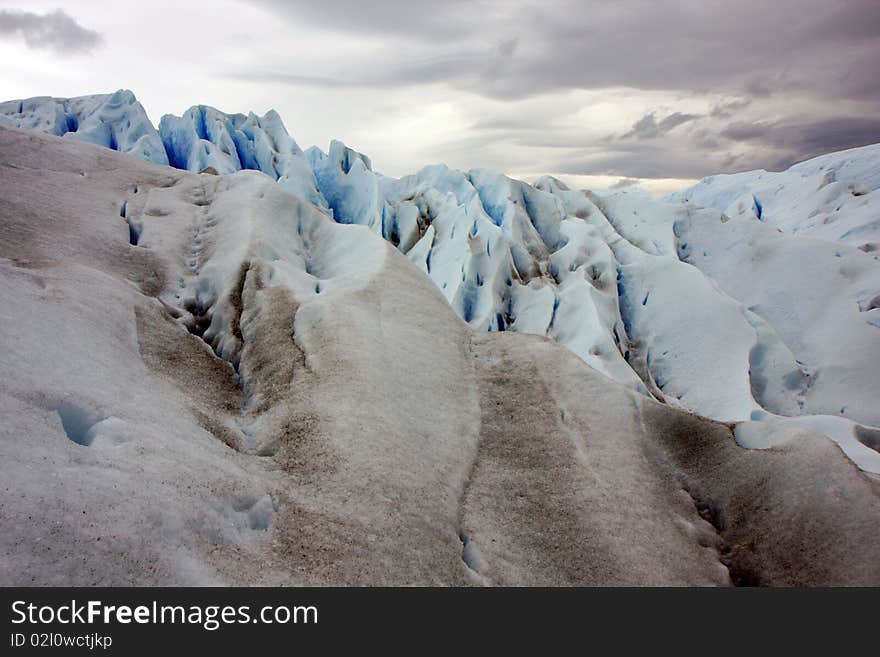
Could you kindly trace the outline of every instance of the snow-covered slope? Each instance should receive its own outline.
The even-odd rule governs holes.
[[[716,175],[705,178],[693,187],[667,196],[666,200],[677,203],[687,202],[724,211],[727,216],[752,218],[787,233],[843,243],[873,254],[880,246],[880,214],[877,209],[880,200],[880,143],[825,155],[797,164],[782,172],[752,171],[728,175]]]
[[[858,440],[876,450],[875,430],[848,423],[844,417],[866,425],[880,426],[880,410],[876,406],[880,383],[880,264],[877,251],[880,227],[880,144],[820,156],[779,173],[760,171],[708,177],[695,186],[665,198],[672,203],[686,202],[695,214],[695,206],[725,210],[715,221],[698,221],[694,213],[674,226],[679,258],[703,271],[727,294],[772,327],[774,347],[758,349],[750,353],[753,392],[766,413],[755,411],[753,418],[780,421],[779,416],[796,416],[783,422],[810,425],[836,438],[850,455]]]
[[[729,310],[709,332],[737,319],[738,307],[693,266],[676,260],[674,238],[661,230],[646,242],[621,235],[641,222],[624,203],[564,190],[548,179],[535,189],[485,172],[458,174],[440,168],[400,182],[369,176],[368,162],[336,148],[349,161],[338,176],[354,176],[327,208],[368,208],[375,188],[384,214],[345,225],[256,170],[220,176],[179,171],[68,139],[14,129],[0,129],[0,364],[5,372],[0,384],[0,472],[5,488],[0,539],[0,582],[7,584],[880,584],[879,483],[853,466],[832,442],[809,430],[755,421],[728,426],[671,407],[610,379],[547,337],[491,331],[491,304],[529,302],[510,316],[543,332],[542,293],[550,299],[549,337],[569,302],[595,344],[650,323],[617,298],[642,298],[642,284],[661,310],[690,276],[697,288],[693,304]],[[673,329],[661,323],[656,335],[639,334],[641,350]],[[594,359],[615,377],[617,359]],[[454,253],[463,226],[467,255]],[[333,177],[315,173],[323,189]],[[470,306],[470,326],[458,316]]]

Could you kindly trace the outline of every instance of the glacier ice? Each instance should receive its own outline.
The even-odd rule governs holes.
[[[316,164],[315,184],[335,201],[315,204],[258,169],[211,175],[160,166],[73,139],[0,128],[0,363],[7,375],[0,385],[0,476],[13,493],[4,501],[3,584],[779,584],[873,584],[880,583],[877,480],[853,468],[838,445],[867,471],[877,471],[876,432],[843,415],[796,415],[832,393],[819,385],[834,362],[853,365],[828,347],[825,331],[840,332],[876,310],[871,254],[839,244],[782,234],[755,219],[723,217],[718,210],[659,204],[633,194],[593,195],[545,178],[532,186],[489,172],[430,167],[398,181],[375,174],[368,160],[341,145],[303,156]],[[728,259],[748,263],[755,256],[753,287],[777,268],[815,259],[791,294],[803,305],[848,311],[825,329],[790,333],[795,327],[761,305],[781,308],[773,295],[755,302],[723,276]],[[733,427],[675,407],[697,407],[737,423]],[[808,280],[816,274],[834,278],[810,298]]]
[[[806,236],[849,245],[871,253],[880,248],[880,220],[876,212],[880,191],[880,145],[870,145],[817,157],[794,165],[782,172],[754,171],[706,177],[693,187],[666,196],[665,200],[676,203],[686,202],[723,211],[729,217],[743,217],[757,219],[788,234]]]
[[[631,389],[727,423],[767,418],[817,418],[814,427],[836,427],[830,434],[860,466],[877,473],[876,452],[853,437],[860,427],[880,426],[875,403],[880,353],[880,278],[877,251],[880,145],[819,157],[777,173],[760,171],[710,177],[660,203],[632,190],[598,194],[570,188],[548,175],[531,185],[488,170],[457,171],[437,164],[396,180],[374,172],[370,158],[334,140],[326,153],[314,146],[302,152],[273,110],[264,115],[228,114],[207,106],[194,106],[180,117],[163,116],[158,133],[170,164],[180,169],[228,174],[242,170],[257,170],[342,224],[360,225],[388,241],[431,279],[456,313],[475,330],[537,334],[557,341],[596,370]],[[3,103],[0,119],[11,125],[70,135],[157,161],[152,151],[133,149],[128,141],[101,139],[110,125],[133,125],[155,141],[156,133],[130,91],[68,100],[36,99]],[[205,287],[195,296],[193,307],[203,312],[217,302],[218,291]],[[223,354],[235,350],[213,325],[205,330]],[[279,235],[272,249],[298,244],[301,237]],[[250,238],[243,234],[230,239],[230,253],[239,251]],[[128,222],[134,243],[144,238],[135,218]],[[228,264],[223,286],[238,275]],[[821,418],[847,421],[848,431]],[[321,281],[305,281],[320,291]],[[280,277],[285,265],[272,266]]]
[[[254,114],[226,114],[211,107],[201,105],[192,107],[180,117],[168,115],[162,117],[158,128],[172,167],[198,172],[210,169],[219,174],[226,174],[245,169],[260,171],[277,181],[288,191],[320,206],[327,206],[317,189],[313,174],[302,151],[286,130],[278,114],[271,110],[261,117]]]
[[[67,136],[139,157],[158,164],[168,164],[168,157],[159,135],[142,106],[131,91],[120,90],[112,94],[87,96],[69,99],[42,97],[0,103],[0,126],[15,127],[36,130],[59,136]]]

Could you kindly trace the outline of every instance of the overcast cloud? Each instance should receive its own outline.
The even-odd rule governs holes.
[[[248,0],[116,2],[111,13],[100,0],[68,1],[56,15],[54,4],[0,2],[0,62],[0,82],[6,98],[40,94],[69,95],[132,88],[157,123],[162,112],[180,113],[197,101],[231,111],[277,109],[302,146],[338,138],[371,155],[377,169],[396,176],[440,160],[457,167],[486,166],[524,177],[548,172],[593,185],[641,185],[657,190],[717,172],[781,167],[823,152],[880,141],[880,3],[875,0],[678,1],[614,0],[377,0]],[[67,27],[28,31],[7,16],[27,16]],[[93,53],[68,63],[35,48]],[[53,65],[67,67],[64,76]]]
[[[42,15],[26,11],[0,10],[0,37],[5,38],[20,36],[27,48],[52,49],[62,53],[73,53],[91,50],[100,43],[100,36],[97,32],[84,28],[62,10],[58,10]]]

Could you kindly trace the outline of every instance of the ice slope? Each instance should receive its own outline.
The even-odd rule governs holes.
[[[37,130],[60,136],[67,136],[139,157],[158,164],[168,164],[166,152],[158,133],[132,92],[127,90],[120,90],[112,94],[88,96],[66,99],[42,97],[0,103],[0,126],[15,127]]]
[[[362,228],[337,225],[315,207],[289,195],[262,174],[247,171],[226,177],[188,174],[34,134],[2,131],[3,364],[12,368],[4,384],[3,481],[21,496],[3,511],[2,581],[39,583],[348,583],[465,582],[453,506],[469,467],[478,425],[474,386],[468,383],[467,334],[430,283],[404,269],[383,276],[389,248]],[[424,349],[431,314],[448,330],[432,349]],[[38,184],[47,194],[26,193]]]
[[[830,154],[796,165],[782,173],[754,172],[705,179],[695,187],[667,198],[671,201],[688,200],[698,205],[728,208],[714,221],[697,221],[694,213],[674,225],[676,247],[681,260],[694,265],[775,331],[773,352],[761,347],[750,353],[753,392],[767,413],[756,412],[754,418],[778,421],[778,416],[797,416],[786,423],[807,424],[834,437],[863,467],[876,472],[876,441],[867,438],[880,423],[877,405],[880,359],[880,266],[876,252],[877,206],[880,183],[880,146],[876,145]]]
[[[830,440],[809,431],[760,422],[732,428],[670,407],[616,384],[547,338],[473,329],[456,315],[437,286],[408,259],[367,227],[341,224],[256,171],[219,176],[181,172],[64,138],[0,128],[0,364],[6,372],[0,384],[0,476],[8,490],[0,517],[0,581],[4,584],[781,584],[880,584],[877,481],[856,469]],[[629,246],[609,238],[622,257]]]
[[[691,218],[676,225],[679,245],[686,244],[681,257],[715,280],[732,297],[770,324],[797,361],[797,367],[782,373],[784,380],[780,382],[767,381],[764,389],[776,399],[765,399],[765,408],[786,414],[799,410],[811,413],[841,414],[866,423],[880,425],[876,386],[880,360],[880,264],[875,256],[845,245],[835,245],[813,238],[788,236],[754,220],[738,218],[725,222],[698,222]],[[797,409],[784,401],[784,390],[797,399]],[[752,361],[766,361],[767,353],[754,353]]]
[[[825,155],[797,164],[782,172],[752,171],[728,175],[716,175],[705,178],[693,187],[667,196],[665,200],[676,203],[687,202],[724,211],[730,217],[741,216],[759,220],[784,232],[847,244],[867,252],[875,252],[880,246],[880,217],[877,212],[880,194],[880,143]]]
[[[530,185],[487,170],[455,171],[441,165],[426,167],[416,174],[394,180],[372,171],[370,159],[334,140],[326,154],[314,146],[302,154],[273,111],[262,117],[228,114],[198,105],[181,117],[164,116],[160,128],[171,165],[197,172],[205,169],[223,174],[254,168],[279,181],[285,190],[328,212],[337,223],[361,225],[386,239],[432,279],[456,313],[476,330],[539,334],[557,341],[593,368],[625,386],[673,405],[725,422],[796,419],[829,434],[864,470],[880,474],[880,454],[869,438],[880,422],[873,400],[880,394],[878,308],[880,285],[873,242],[859,242],[876,225],[874,192],[861,193],[878,183],[876,146],[816,158],[777,175],[760,172],[705,180],[692,193],[729,210],[700,209],[691,204],[653,202],[645,195],[628,191],[599,195],[568,188],[550,177]],[[743,191],[743,182],[757,177],[770,191]],[[859,250],[829,240],[857,241]],[[842,210],[823,214],[840,201]]]

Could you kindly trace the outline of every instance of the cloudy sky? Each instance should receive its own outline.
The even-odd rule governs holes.
[[[300,145],[323,147],[334,137],[371,156],[376,169],[391,176],[409,173],[428,163],[443,162],[458,168],[490,167],[527,180],[547,172],[580,186],[605,187],[638,184],[657,193],[681,187],[705,175],[757,168],[779,169],[812,155],[880,141],[880,2],[876,0],[414,0],[223,0],[79,1],[0,0],[0,100],[43,95],[70,96],[132,88],[156,124],[163,113],[180,113],[199,102],[230,112],[277,110]]]

